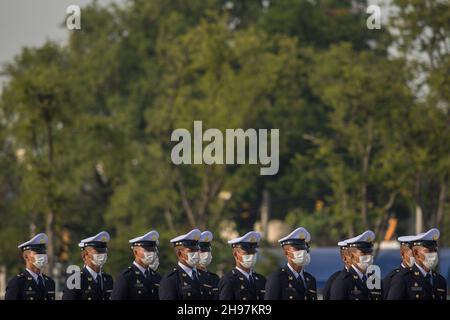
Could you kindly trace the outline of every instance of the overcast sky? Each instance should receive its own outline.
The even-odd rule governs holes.
[[[66,10],[69,5],[79,5],[81,8],[93,0],[0,0],[0,65],[12,60],[14,56],[20,52],[22,47],[29,46],[33,47],[42,45],[48,39],[54,40],[62,42],[67,38],[68,31],[61,27],[62,22],[65,20]],[[99,0],[100,5],[107,5],[113,2],[124,2],[124,0]],[[4,80],[0,78],[0,87]],[[82,12],[81,14],[81,24],[82,22]]]
[[[27,46],[32,47],[41,46],[48,39],[61,42],[66,40],[69,31],[61,27],[66,15],[66,10],[69,5],[79,5],[81,8],[93,0],[0,0],[0,66],[7,62],[12,60],[14,56],[20,53],[22,47]],[[99,4],[103,5],[107,5],[113,2],[120,3],[126,2],[126,0],[98,0]],[[370,0],[369,3],[378,3],[384,1],[382,0]],[[0,78],[0,91],[4,79]],[[81,11],[81,25],[83,22],[83,16]],[[383,0],[389,2],[390,0]]]

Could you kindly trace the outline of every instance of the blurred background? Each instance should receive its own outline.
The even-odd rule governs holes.
[[[40,231],[50,236],[48,274],[56,278],[61,291],[66,266],[81,263],[78,241],[106,229],[112,238],[105,270],[114,276],[132,262],[128,240],[155,228],[160,233],[161,275],[176,262],[169,240],[196,227],[214,232],[212,271],[222,274],[234,266],[227,240],[254,229],[264,234],[257,272],[267,275],[284,262],[277,240],[299,226],[305,226],[312,235],[312,264],[306,269],[317,277],[320,289],[330,274],[342,268],[336,243],[370,228],[377,234],[377,262],[385,274],[400,263],[396,236],[418,233],[432,227],[440,228],[440,272],[450,279],[450,213],[449,190],[450,160],[450,2],[446,0],[399,0],[383,1],[343,0],[262,0],[247,1],[201,0],[106,1],[4,0],[0,2],[0,297],[8,279],[24,267],[17,245]],[[203,128],[280,128],[280,170],[276,176],[260,176],[258,165],[196,165],[174,166],[170,161],[172,131],[177,128],[193,129],[193,120],[203,120]],[[81,6],[81,29],[69,31],[66,26],[66,8],[73,3]],[[369,4],[381,6],[381,30],[367,28]]]

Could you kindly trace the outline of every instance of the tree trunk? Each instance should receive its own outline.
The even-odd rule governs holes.
[[[423,211],[421,206],[421,202],[420,189],[422,178],[421,180],[422,175],[421,172],[417,172],[416,177],[415,188],[414,192],[415,208],[415,233],[417,234],[423,232]]]
[[[170,211],[171,210],[167,208],[164,210],[164,214],[166,221],[166,222],[171,233],[175,233],[175,229],[174,227],[172,215]]]
[[[372,148],[373,132],[373,121],[371,117],[369,117],[367,127],[367,143],[365,147],[362,165],[362,175],[361,198],[361,212],[362,222],[365,229],[369,228],[368,214],[367,201],[367,184],[369,167]]]
[[[415,233],[418,234],[422,232],[423,232],[424,227],[423,224],[423,214],[422,207],[418,204],[416,204],[415,211]]]
[[[375,258],[379,252],[381,242],[384,237],[382,238],[380,235],[383,230],[386,230],[387,224],[390,217],[390,216],[389,212],[393,205],[394,205],[398,192],[396,191],[391,193],[387,202],[383,207],[375,229],[375,234],[378,239],[378,244],[374,253]]]
[[[48,265],[47,270],[51,272],[54,266],[55,247],[54,240],[54,215],[53,206],[54,196],[52,188],[52,184],[54,163],[54,144],[52,124],[52,117],[51,112],[48,107],[48,101],[45,101],[46,105],[43,110],[43,115],[46,125],[47,134],[48,154],[48,175],[46,176],[47,182],[47,193],[46,200],[47,204],[46,221],[46,233],[48,237],[47,251],[48,257]]]
[[[48,237],[47,251],[48,257],[48,261],[47,272],[51,275],[52,269],[53,271],[54,261],[55,248],[54,243],[54,214],[52,210],[48,208],[46,215],[46,233]]]
[[[212,180],[211,177],[212,167],[209,166],[210,169],[205,172],[204,183],[203,189],[202,196],[198,204],[197,216],[197,220],[199,223],[199,229],[204,229],[208,226],[210,216],[210,212],[208,212],[209,205],[211,202],[217,195],[222,187],[223,180],[224,176],[222,174],[219,178],[212,176]],[[210,181],[213,180],[213,182]]]
[[[448,187],[448,179],[446,176],[442,182],[441,181],[439,199],[437,211],[436,213],[435,224],[436,227],[441,229],[441,228],[443,224],[443,219],[445,208],[446,201],[447,197]]]
[[[188,221],[191,227],[195,229],[196,225],[195,217],[186,192],[181,178],[180,173],[178,169],[176,169],[176,182],[179,189],[183,208],[187,216]]]
[[[347,229],[348,235],[347,233],[348,238],[349,238],[353,237],[355,233],[354,226],[354,221],[353,217],[349,217],[347,218],[349,219],[344,219],[347,223]],[[345,215],[349,214],[348,203],[348,197],[346,193],[344,191],[343,195],[342,204],[342,211],[344,214],[344,218],[345,218]]]
[[[268,226],[270,210],[270,195],[268,191],[264,189],[262,197],[261,212],[261,221],[262,233],[263,239],[267,240],[268,232]]]

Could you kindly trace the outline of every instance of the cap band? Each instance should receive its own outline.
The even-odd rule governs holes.
[[[44,244],[31,244],[21,247],[22,252],[23,251],[30,250],[37,252],[40,252],[45,253],[46,251],[46,245]]]
[[[178,246],[193,247],[198,247],[198,241],[196,240],[179,240],[181,241],[173,242],[174,246]]]
[[[412,242],[412,246],[422,246],[430,248],[433,248],[437,247],[437,241],[431,240],[417,240]]]
[[[156,242],[154,241],[138,241],[130,244],[133,246],[148,247],[156,247]]]
[[[288,245],[292,245],[302,247],[309,248],[309,244],[303,239],[288,239],[286,240],[281,242],[281,246]]]
[[[244,250],[254,249],[258,247],[258,243],[254,242],[241,242],[233,244],[232,243],[232,247],[235,248],[240,248]]]
[[[91,241],[93,242],[88,242],[84,243],[84,247],[103,248],[107,248],[107,243],[105,242],[95,241]]]
[[[373,243],[372,242],[368,242],[360,241],[361,242],[350,243],[349,242],[348,247],[354,247],[360,249],[371,249],[373,247]]]
[[[211,243],[209,242],[198,242],[198,244],[201,250],[207,250],[209,249],[210,251],[211,247]]]

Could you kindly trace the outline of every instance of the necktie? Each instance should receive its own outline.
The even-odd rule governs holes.
[[[425,279],[430,286],[433,287],[433,283],[431,274],[430,273],[427,273],[426,277],[425,275]]]
[[[103,279],[101,274],[99,273],[97,276],[96,280],[97,282],[98,287],[102,293],[103,291]]]
[[[192,272],[192,276],[193,280],[198,281],[197,273],[196,270],[193,269]]]
[[[253,285],[254,287],[254,279],[252,275],[253,274],[249,274],[249,281],[252,287]]]
[[[361,279],[364,285],[366,285],[367,280],[367,276],[365,274],[361,277],[363,278]]]
[[[150,277],[150,271],[147,269],[146,268],[144,275],[146,279],[149,279]]]
[[[46,291],[43,279],[41,275],[40,274],[37,278],[38,282],[38,286],[42,293],[46,293],[44,292]]]
[[[297,279],[299,284],[300,284],[301,289],[304,290],[305,288],[305,284],[303,279],[301,275],[299,273]]]

